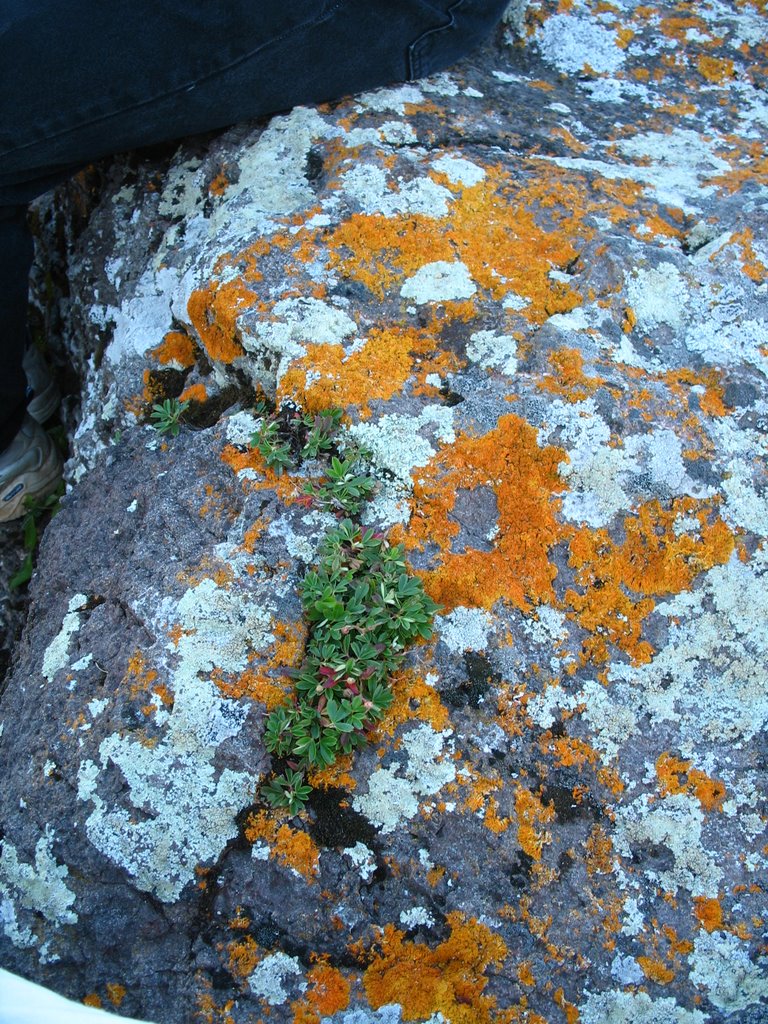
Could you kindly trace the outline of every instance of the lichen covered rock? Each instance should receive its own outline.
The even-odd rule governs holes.
[[[768,300],[764,75],[768,62],[765,4],[575,2],[529,4],[522,40],[500,37],[451,72],[188,143],[164,163],[117,164],[71,246],[65,322],[86,385],[66,499],[43,541],[29,621],[1,707],[0,962],[76,998],[162,1022],[549,1024],[708,1024],[760,1020],[766,1010],[764,766],[757,746],[766,723]],[[273,809],[260,792],[272,764],[264,744],[264,717],[286,698],[308,634],[297,587],[335,518],[303,494],[319,469],[310,459],[278,475],[250,441],[271,404],[288,416],[341,407],[345,444],[366,446],[379,488],[361,518],[403,547],[427,594],[440,605],[432,639],[413,647],[392,683],[394,702],[366,748],[311,776],[314,791],[301,815]],[[178,437],[152,430],[150,408],[168,397],[188,402]],[[77,212],[61,197],[52,217],[70,228]]]

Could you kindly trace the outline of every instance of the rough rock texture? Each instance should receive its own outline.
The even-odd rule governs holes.
[[[564,2],[529,5],[523,43],[502,37],[448,74],[189,143],[169,158],[113,165],[85,226],[80,215],[83,180],[49,214],[52,231],[71,230],[70,293],[62,308],[86,391],[64,507],[44,537],[27,626],[3,700],[0,745],[0,963],[74,997],[156,1021],[290,1024],[543,1024],[755,1024],[766,1019],[764,731],[767,703],[768,163],[764,154],[768,110],[761,91],[768,65],[765,3]],[[428,591],[442,606],[433,641],[416,648],[394,683],[395,701],[372,746],[318,777],[308,811],[295,818],[268,809],[257,789],[270,764],[262,742],[264,715],[290,686],[281,669],[299,663],[305,633],[296,587],[330,520],[298,501],[305,470],[277,478],[249,446],[258,393],[310,410],[342,405],[346,431],[370,445],[381,485],[367,519],[403,542]],[[177,395],[192,399],[187,426],[165,441],[146,422],[150,402]]]

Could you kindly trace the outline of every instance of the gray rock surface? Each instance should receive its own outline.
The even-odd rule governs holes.
[[[511,1024],[720,1024],[762,1020],[766,1009],[764,734],[766,712],[768,263],[765,128],[766,13],[760,4],[596,3],[529,4],[522,43],[504,34],[447,74],[192,141],[169,156],[113,164],[81,221],[82,180],[41,212],[51,235],[69,234],[68,293],[59,306],[70,355],[85,383],[64,502],[42,543],[27,624],[2,701],[0,745],[0,964],[73,997],[160,1022]],[[269,809],[258,788],[270,769],[262,722],[291,684],[282,669],[299,664],[305,635],[297,586],[333,518],[297,501],[311,464],[278,478],[249,446],[264,395],[285,409],[343,407],[345,436],[369,445],[380,487],[364,516],[400,543],[441,609],[432,641],[414,648],[393,684],[395,703],[368,747],[319,776],[306,811],[295,817]],[[191,400],[180,435],[163,439],[147,422],[151,404],[169,396]]]

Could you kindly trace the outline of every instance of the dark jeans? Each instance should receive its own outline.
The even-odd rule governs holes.
[[[21,366],[25,334],[28,276],[33,247],[26,227],[26,204],[89,162],[111,154],[259,118],[301,104],[322,102],[382,85],[422,77],[451,64],[483,39],[502,15],[506,0],[161,0],[0,0],[0,341],[3,367],[0,373],[0,451],[18,431],[25,405],[25,381]]]

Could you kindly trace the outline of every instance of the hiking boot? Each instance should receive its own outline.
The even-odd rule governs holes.
[[[25,353],[23,361],[23,366],[28,382],[28,392],[31,396],[27,408],[28,413],[39,423],[45,423],[58,409],[61,399],[58,387],[39,349],[33,344],[29,344]]]
[[[25,498],[42,499],[54,491],[62,476],[62,462],[54,444],[36,420],[27,414],[18,433],[8,448],[0,453],[0,522],[5,522],[22,517],[27,511],[24,504]]]

